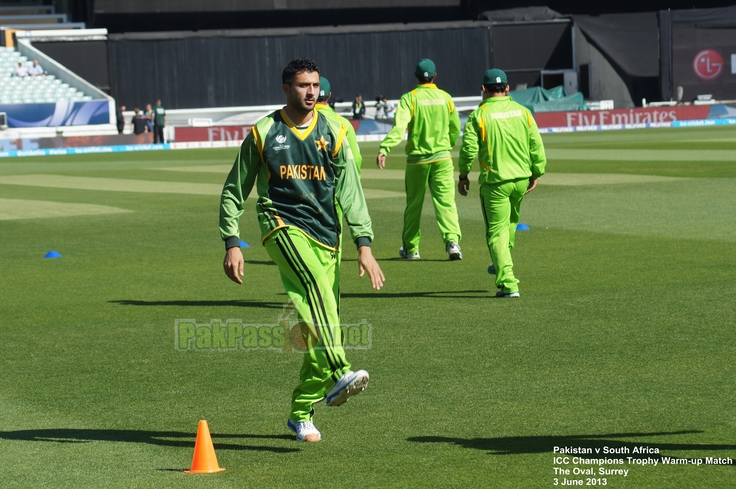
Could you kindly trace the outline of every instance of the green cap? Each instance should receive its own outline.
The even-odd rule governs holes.
[[[423,78],[429,78],[433,77],[436,73],[436,67],[433,61],[429,59],[425,58],[425,59],[420,60],[416,66],[415,73],[418,77]]]
[[[506,74],[502,70],[493,68],[486,71],[483,78],[483,85],[490,85],[503,83],[507,85],[508,81]]]
[[[318,98],[326,98],[331,92],[331,88],[329,80],[324,77],[320,77],[320,89],[319,93]]]

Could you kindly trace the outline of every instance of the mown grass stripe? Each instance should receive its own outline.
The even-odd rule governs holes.
[[[693,150],[671,149],[579,149],[547,148],[546,153],[548,160],[588,160],[592,163],[605,160],[610,161],[732,161],[734,157],[734,150]]]
[[[99,191],[182,194],[201,195],[222,195],[222,184],[216,184],[177,182],[168,182],[110,178],[86,177],[78,177],[61,175],[41,174],[33,175],[17,175],[0,177],[0,184],[18,185],[51,188],[61,188]]]
[[[51,218],[94,215],[114,214],[132,212],[128,210],[109,206],[90,204],[68,203],[35,200],[15,199],[0,199],[0,220],[30,219],[39,218]]]

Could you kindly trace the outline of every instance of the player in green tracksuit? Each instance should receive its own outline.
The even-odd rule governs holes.
[[[338,406],[364,389],[368,381],[368,373],[362,370],[353,373],[343,350],[338,310],[339,292],[341,223],[336,209],[338,203],[344,213],[352,238],[357,246],[360,277],[367,271],[374,288],[381,289],[384,277],[371,252],[370,245],[373,233],[354,159],[347,140],[345,127],[336,120],[325,116],[314,109],[319,88],[319,70],[309,58],[297,58],[284,69],[282,90],[287,99],[286,107],[259,120],[244,141],[223,189],[220,212],[220,233],[226,245],[225,272],[236,283],[242,283],[244,261],[239,246],[239,221],[245,201],[255,183],[258,195],[256,206],[264,247],[278,267],[283,284],[305,327],[303,331],[307,348],[300,373],[300,381],[293,394],[291,412],[287,424],[300,441],[316,442],[322,438],[312,422],[314,404],[324,399],[328,406]]]
[[[406,206],[404,217],[403,241],[400,257],[410,259],[419,259],[420,219],[427,184],[432,196],[436,218],[450,259],[455,260],[463,259],[459,244],[461,234],[455,200],[454,170],[450,151],[457,141],[460,131],[460,120],[450,95],[435,86],[436,70],[434,63],[428,59],[423,59],[416,66],[415,75],[419,83],[417,87],[401,97],[396,113],[393,127],[380,146],[376,165],[384,169],[386,157],[390,150],[402,140],[408,126],[408,140],[406,146],[407,161],[405,174]]]
[[[486,235],[492,260],[496,270],[496,285],[499,289],[497,297],[519,297],[518,281],[514,275],[511,255],[514,245],[516,227],[519,221],[520,208],[524,195],[535,188],[539,179],[545,172],[546,158],[542,140],[531,112],[508,97],[509,87],[506,74],[497,68],[485,72],[482,85],[484,96],[483,102],[469,117],[466,123],[460,153],[458,191],[466,196],[469,188],[468,174],[477,154],[480,163],[481,171],[479,178],[481,205],[486,222]]]
[[[331,87],[328,79],[324,77],[320,77],[320,88],[319,95],[315,109],[326,116],[332,118],[339,120],[346,130],[346,134],[356,165],[358,173],[360,176],[362,164],[362,156],[358,145],[356,133],[352,124],[345,118],[336,113],[334,109],[328,105],[329,100],[331,96]]]

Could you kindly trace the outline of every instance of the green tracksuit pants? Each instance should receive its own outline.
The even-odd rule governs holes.
[[[496,269],[496,286],[507,292],[515,292],[519,290],[518,281],[514,275],[511,253],[514,247],[516,227],[518,223],[521,204],[529,182],[528,178],[492,184],[481,184],[480,190],[481,205],[486,223],[486,237],[492,261]]]
[[[405,252],[409,254],[418,252],[421,235],[420,226],[420,221],[426,188],[429,187],[433,202],[437,222],[445,245],[454,242],[458,243],[461,238],[461,234],[455,200],[455,185],[452,160],[448,158],[444,160],[425,164],[407,164],[405,173],[406,207],[404,215],[403,246]]]
[[[339,318],[339,282],[340,254],[317,244],[296,228],[285,228],[277,231],[265,241],[265,246],[268,254],[278,267],[282,282],[290,299],[298,312],[302,325],[303,338],[307,346],[303,359],[298,385],[293,392],[290,418],[295,422],[311,421],[314,404],[322,400],[344,373],[350,371],[350,365],[345,356]]]

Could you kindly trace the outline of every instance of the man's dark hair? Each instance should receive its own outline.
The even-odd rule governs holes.
[[[325,95],[327,96],[322,97],[318,97],[317,102],[318,103],[324,103],[330,95],[330,94]]]
[[[307,73],[317,72],[319,75],[319,69],[314,61],[309,58],[304,57],[302,58],[297,58],[291,61],[284,69],[282,73],[282,83],[290,85],[298,74],[306,72]]]
[[[509,84],[503,83],[498,83],[494,84],[484,84],[483,86],[488,92],[492,94],[497,93],[504,93],[508,85]]]
[[[417,78],[420,84],[426,84],[431,83],[435,75],[428,77],[423,76],[415,75]]]

